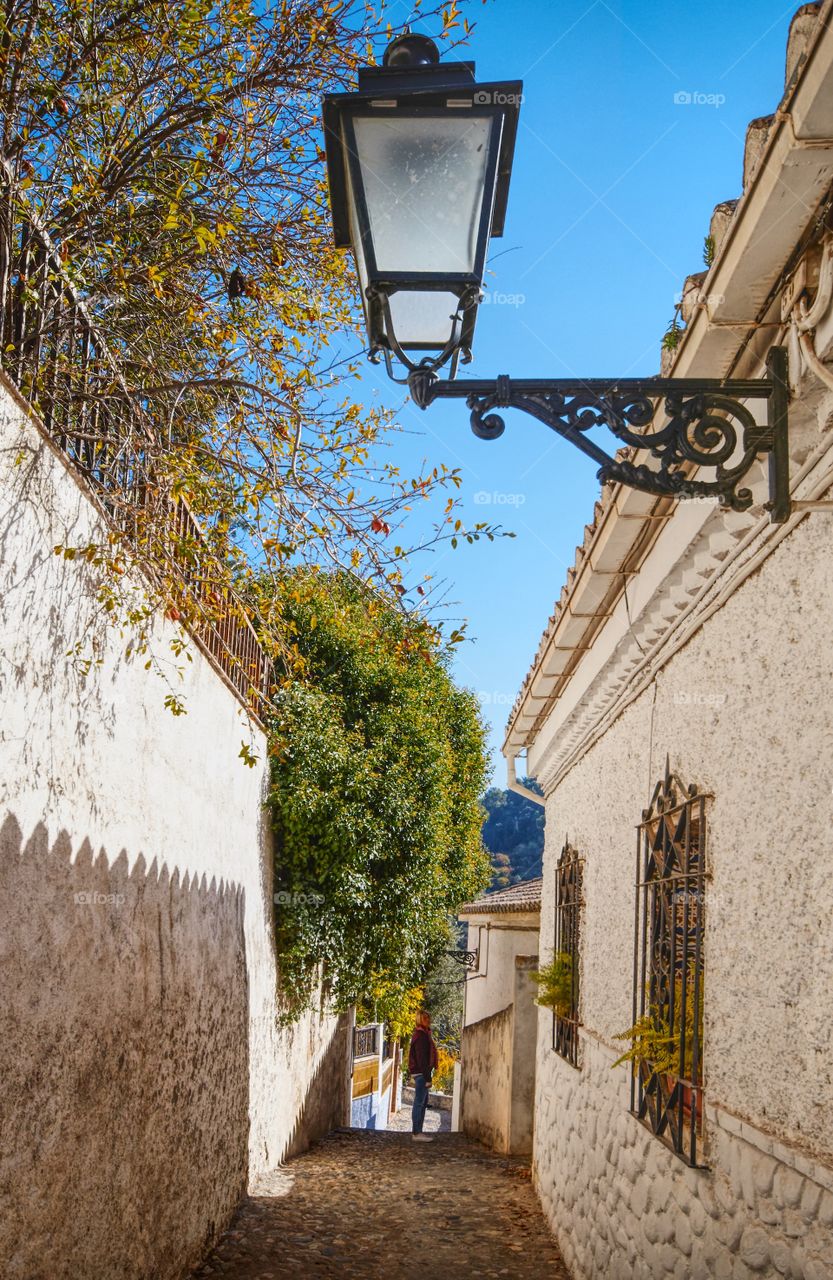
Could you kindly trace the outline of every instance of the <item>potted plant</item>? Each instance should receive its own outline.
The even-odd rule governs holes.
[[[549,964],[532,975],[539,987],[536,1003],[544,1007],[550,1008],[558,1017],[569,1018],[573,1012],[573,957],[567,952],[555,952]]]

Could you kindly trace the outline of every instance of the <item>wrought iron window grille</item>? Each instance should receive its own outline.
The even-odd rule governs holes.
[[[574,847],[566,840],[556,868],[555,897],[555,926],[553,959],[561,961],[564,974],[565,998],[562,1008],[553,1008],[552,1048],[575,1068],[579,1067],[581,917],[583,904],[583,861]]]
[[[658,782],[638,829],[635,906],[633,988],[633,1045],[646,1051],[632,1062],[631,1111],[691,1167],[700,1166],[703,1131],[703,1044],[705,887],[707,878],[706,803],[710,796],[682,783],[666,761],[665,776]]]

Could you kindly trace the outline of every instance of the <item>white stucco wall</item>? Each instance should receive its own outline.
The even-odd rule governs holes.
[[[163,707],[166,686],[102,619],[94,601],[95,571],[53,555],[53,546],[101,541],[100,519],[87,494],[6,389],[0,388],[0,825],[0,972],[6,993],[0,1035],[6,1126],[0,1162],[0,1195],[12,1214],[0,1222],[0,1251],[9,1277],[178,1276],[225,1224],[241,1192],[312,1131],[343,1119],[347,1033],[329,1013],[313,1013],[288,1031],[277,1028],[276,963],[271,931],[271,845],[263,810],[267,777],[265,741],[258,729],[250,740],[260,762],[250,770],[237,756],[250,731],[238,701],[194,644],[182,680],[171,678],[189,713],[175,718]],[[82,638],[95,638],[100,663],[85,677],[66,653]],[[169,661],[174,625],[158,619],[153,632],[154,650]]]
[[[514,998],[515,976],[515,961],[518,956],[537,954],[538,942],[539,916],[537,912],[506,912],[487,916],[477,915],[468,918],[467,950],[478,952],[478,968],[466,975],[465,998],[465,1025],[469,1025],[494,1014],[507,1007]]]
[[[832,1275],[833,1169],[833,934],[828,923],[833,909],[831,761],[833,757],[833,649],[829,640],[833,608],[830,516],[818,515],[801,523],[657,674],[653,684],[623,712],[548,795],[541,938],[543,958],[553,946],[553,870],[566,834],[585,859],[582,970],[583,1066],[577,1073],[551,1050],[551,1015],[539,1016],[535,1165],[539,1191],[576,1277],[599,1277]],[[668,754],[680,779],[714,795],[708,807],[708,857],[712,876],[706,899],[705,1074],[709,1173],[691,1172],[627,1114],[627,1070],[608,1068],[621,1049],[611,1038],[630,1024],[636,827]],[[707,1208],[718,1197],[718,1215]]]

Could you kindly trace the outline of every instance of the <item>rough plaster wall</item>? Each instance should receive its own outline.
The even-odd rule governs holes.
[[[715,794],[707,812],[711,881],[707,894],[705,1056],[707,1100],[723,1117],[743,1117],[763,1143],[776,1139],[823,1158],[814,1168],[822,1183],[833,1156],[833,1049],[830,992],[833,987],[833,859],[831,855],[831,759],[833,755],[833,649],[829,640],[833,586],[829,519],[817,516],[803,522],[658,675],[655,685],[630,706],[548,797],[541,954],[551,950],[553,935],[552,873],[566,833],[585,858],[582,1014],[587,1029],[607,1042],[630,1023],[636,824],[664,767],[666,751],[679,777]],[[614,1118],[584,1072],[574,1073],[551,1051],[548,1017],[541,1016],[539,1031],[536,1150],[539,1185],[555,1221],[566,1172],[573,1178],[577,1148],[569,1155],[555,1113],[568,1125],[577,1093],[591,1111],[598,1095],[599,1132],[610,1133]],[[596,1224],[618,1222],[619,1242],[645,1240],[640,1211],[621,1200],[595,1206]],[[683,1201],[690,1176],[649,1135],[651,1158]],[[715,1186],[729,1177],[728,1147],[710,1125]],[[600,1171],[616,1163],[618,1140],[608,1136],[584,1161]],[[760,1209],[741,1197],[739,1174],[727,1183],[749,1226]],[[796,1243],[793,1274],[810,1276],[812,1267],[802,1270]],[[579,1275],[615,1274],[590,1267],[586,1257]],[[743,1266],[713,1274],[746,1276]],[[833,1277],[833,1257],[824,1269],[813,1274]],[[775,1276],[774,1261],[756,1267]],[[618,1107],[628,1109],[622,1082]],[[775,1241],[781,1227],[763,1226]]]
[[[538,944],[538,917],[537,913],[518,913],[523,919],[513,919],[515,913],[508,914],[498,923],[494,916],[488,927],[481,927],[474,921],[469,923],[467,947],[471,950],[481,949],[479,971],[466,976],[465,1023],[474,1023],[503,1009],[513,1000],[516,956],[536,953]]]
[[[507,1008],[477,1023],[464,1027],[461,1042],[461,1071],[463,1087],[461,1106],[461,1128],[464,1133],[501,1152],[509,1150],[510,1101],[514,1007],[510,1004]]]
[[[510,1150],[512,1154],[528,1154],[532,1152],[535,1079],[536,1041],[538,1018],[538,1007],[535,1002],[538,989],[533,976],[538,967],[538,956],[517,957],[515,964],[515,981],[510,1111]]]
[[[78,849],[64,829],[51,842],[45,826],[36,826],[25,839],[15,819],[8,817],[0,834],[0,901],[4,914],[0,955],[4,1001],[0,1059],[4,1115],[0,1188],[6,1218],[0,1233],[3,1276],[20,1277],[177,1275],[225,1223],[247,1185],[248,1035],[242,891],[148,868],[140,856],[129,872],[125,853],[114,859],[85,843]],[[75,901],[76,896],[118,894],[117,907]]]
[[[3,1087],[2,1200],[13,1211],[0,1221],[0,1252],[10,1277],[178,1276],[225,1223],[249,1176],[253,1180],[314,1133],[344,1120],[346,1031],[332,1016],[314,1013],[286,1032],[276,1026],[276,966],[271,934],[271,851],[262,816],[266,767],[246,768],[237,757],[247,730],[238,702],[196,647],[173,686],[185,697],[188,714],[174,719],[163,707],[166,685],[97,617],[93,571],[54,556],[55,544],[80,545],[101,538],[94,505],[12,399],[0,387],[0,823],[4,822],[0,898],[0,982],[8,993],[0,1030]],[[86,679],[65,655],[80,639],[96,641],[101,662]],[[169,663],[173,625],[159,621],[154,630],[153,649]],[[263,735],[255,731],[253,748],[265,760]]]

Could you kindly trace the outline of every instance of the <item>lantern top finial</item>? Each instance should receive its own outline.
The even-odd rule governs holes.
[[[403,34],[394,38],[386,48],[383,58],[383,67],[395,70],[407,69],[437,65],[440,60],[439,49],[433,40],[426,36],[407,31]]]

